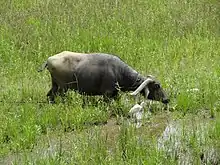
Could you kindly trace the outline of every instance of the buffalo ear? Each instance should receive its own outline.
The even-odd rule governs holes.
[[[159,89],[160,88],[160,84],[159,83],[155,83],[154,86],[155,89]]]

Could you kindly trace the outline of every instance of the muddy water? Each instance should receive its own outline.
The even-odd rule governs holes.
[[[114,152],[114,147],[120,133],[120,128],[122,124],[122,120],[129,121],[133,119],[124,119],[126,118],[120,119],[112,118],[107,121],[107,123],[102,125],[96,126],[92,125],[85,129],[81,131],[76,131],[64,133],[61,133],[61,137],[59,132],[50,132],[46,135],[42,135],[38,140],[34,148],[30,151],[18,153],[11,153],[6,156],[0,160],[0,164],[9,165],[13,164],[13,162],[17,162],[19,164],[24,164],[21,162],[35,162],[38,160],[46,160],[49,158],[54,158],[59,155],[60,148],[62,144],[62,149],[65,153],[70,153],[74,150],[78,150],[78,148],[81,144],[79,143],[87,143],[85,137],[92,137],[96,130],[100,130],[101,136],[106,138],[106,142],[105,144],[113,154]],[[150,137],[155,136],[159,136],[163,132],[164,128],[165,130],[166,122],[170,116],[165,113],[154,115],[148,120],[142,123],[142,127],[138,128],[137,134],[141,135]],[[68,160],[68,155],[66,157]],[[61,144],[60,141],[63,143]]]
[[[165,152],[168,158],[171,158],[177,160],[178,164],[195,164],[194,155],[197,149],[201,150],[200,154],[201,156],[200,162],[205,164],[208,163],[213,164],[217,164],[220,162],[219,153],[214,147],[209,145],[207,141],[208,133],[208,129],[212,124],[213,120],[205,118],[201,118],[190,115],[183,118],[185,119],[176,119],[175,121],[172,113],[162,112],[153,115],[145,121],[142,122],[142,126],[138,128],[136,133],[140,136],[149,136],[149,138],[155,137],[159,139],[156,147],[160,150]],[[106,137],[106,144],[111,150],[113,153],[112,146],[114,146],[120,132],[120,128],[121,124],[119,119],[112,118],[108,120],[107,124],[96,126],[92,126],[89,128],[79,132],[75,131],[66,133],[62,133],[60,137],[58,133],[51,132],[47,135],[40,137],[36,145],[33,150],[21,153],[15,154],[10,154],[3,158],[0,162],[0,164],[12,164],[12,162],[16,162],[20,164],[19,162],[25,162],[29,161],[34,162],[40,159],[48,159],[49,157],[53,158],[59,155],[62,140],[62,150],[66,153],[70,152],[71,154],[73,150],[77,150],[80,145],[76,145],[79,143],[82,143],[81,138],[85,140],[85,136],[93,136],[95,128],[100,128],[102,136]],[[68,160],[68,154],[66,156]]]
[[[161,136],[159,137],[157,147],[161,150],[165,152],[167,156],[175,160],[176,160],[177,164],[181,165],[198,164],[220,164],[220,153],[219,148],[217,148],[210,143],[209,142],[209,131],[214,121],[210,119],[193,116],[188,116],[190,117],[180,120],[173,120],[169,121]]]

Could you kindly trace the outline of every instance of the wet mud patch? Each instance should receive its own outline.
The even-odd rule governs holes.
[[[10,165],[14,163],[21,164],[29,162],[36,162],[40,160],[51,159],[55,159],[62,155],[62,157],[65,157],[67,161],[72,157],[71,153],[75,152],[78,153],[88,152],[81,149],[85,150],[89,148],[94,150],[94,147],[101,146],[105,148],[111,153],[115,152],[121,131],[122,125],[122,121],[127,122],[129,121],[129,118],[117,118],[113,117],[108,120],[104,122],[96,123],[85,123],[86,127],[81,130],[67,131],[63,131],[63,128],[61,126],[60,131],[47,130],[45,135],[40,136],[37,141],[37,142],[32,150],[28,150],[21,152],[14,153],[10,153],[6,156],[1,159],[0,164]],[[162,113],[151,117],[153,118],[145,122],[144,122],[143,126],[135,130],[139,137],[149,135],[149,140],[153,136],[159,136],[159,134],[163,132],[165,125],[164,123],[167,119],[167,115],[164,113]]]
[[[212,135],[212,130],[215,124],[215,119],[208,117],[208,113],[204,116],[205,112],[202,112],[203,115],[198,114],[196,115],[188,114],[182,119],[175,120],[171,120],[167,123],[166,127],[161,135],[158,139],[157,146],[159,150],[164,151],[166,157],[171,159],[176,160],[177,164],[207,164],[220,164],[220,147],[215,146],[213,142]]]
[[[170,159],[175,159],[179,164],[190,163],[194,161],[191,156],[197,156],[201,162],[206,162],[219,163],[218,157],[215,155],[220,152],[206,141],[209,137],[209,132],[207,132],[215,120],[202,116],[189,114],[180,119],[175,113],[163,112],[158,112],[147,119],[143,121],[143,125],[139,128],[135,128],[134,134],[140,139],[149,140],[149,143],[153,138],[158,140],[156,146],[160,150]],[[33,149],[18,153],[11,153],[1,159],[0,164],[12,164],[14,163],[21,164],[29,162],[38,162],[39,160],[56,159],[62,157],[67,163],[72,161],[70,159],[77,159],[78,155],[74,155],[74,153],[83,154],[87,152],[95,153],[101,150],[108,151],[107,156],[115,153],[118,147],[121,130],[123,126],[123,121],[127,127],[131,126],[129,123],[130,118],[111,118],[105,122],[96,124],[97,123],[89,123],[85,129],[65,132],[61,129],[60,131],[47,131],[47,134],[39,137],[37,142]]]

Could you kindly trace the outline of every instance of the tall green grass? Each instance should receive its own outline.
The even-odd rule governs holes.
[[[125,164],[147,164],[174,163],[172,159],[166,160],[164,155],[155,149],[151,143],[139,144],[135,131],[128,132],[130,127],[122,124],[118,139],[111,141],[112,151],[110,152],[108,143],[92,125],[106,122],[112,114],[119,116],[126,116],[129,109],[134,102],[128,95],[122,93],[122,99],[108,106],[99,101],[97,105],[93,102],[85,108],[81,108],[82,96],[73,92],[68,94],[68,98],[65,104],[60,101],[55,105],[49,105],[41,102],[46,101],[46,94],[50,87],[50,77],[48,72],[38,73],[37,69],[43,62],[48,57],[64,50],[79,52],[103,52],[118,55],[126,62],[144,75],[151,74],[156,76],[161,82],[171,99],[170,107],[179,113],[195,113],[207,110],[214,118],[218,112],[220,107],[218,87],[220,83],[219,55],[220,51],[219,29],[220,3],[216,0],[178,0],[168,1],[162,0],[150,1],[140,0],[124,1],[114,0],[106,1],[102,0],[78,1],[65,0],[61,1],[55,0],[26,0],[22,1],[16,0],[0,2],[0,86],[0,141],[1,155],[11,158],[16,154],[28,152],[27,157],[24,162],[35,162],[39,164],[68,164],[69,162],[81,164]],[[60,151],[55,155],[32,159],[28,151],[35,149],[42,136],[46,136],[50,133],[56,135],[57,130],[62,136],[67,137],[64,133],[73,131],[72,134],[77,134],[77,137],[65,142],[76,149],[69,152]],[[94,129],[94,135],[83,133],[81,137],[78,132],[86,129]],[[200,91],[186,91],[197,87]],[[141,142],[147,137],[143,136]],[[219,128],[219,124],[213,127]]]

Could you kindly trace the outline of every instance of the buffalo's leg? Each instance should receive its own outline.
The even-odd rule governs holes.
[[[87,107],[85,106],[88,105],[89,98],[88,97],[90,96],[84,95],[83,96],[82,108],[83,108]]]
[[[52,86],[50,90],[48,91],[47,96],[47,97],[49,101],[49,103],[55,103],[55,97],[58,91],[58,86],[56,82],[52,79]]]
[[[111,102],[114,100],[117,100],[118,98],[118,92],[119,91],[115,90],[112,92],[106,92],[104,95],[104,102],[110,103]]]
[[[94,105],[92,106],[97,105],[98,101],[98,100],[95,99],[97,98],[93,97],[95,96],[89,95],[84,94],[83,97],[82,107],[84,107],[90,105]]]
[[[64,101],[65,103],[66,93],[68,89],[64,87],[62,88],[58,88],[57,95],[59,95],[61,98],[63,103]]]

